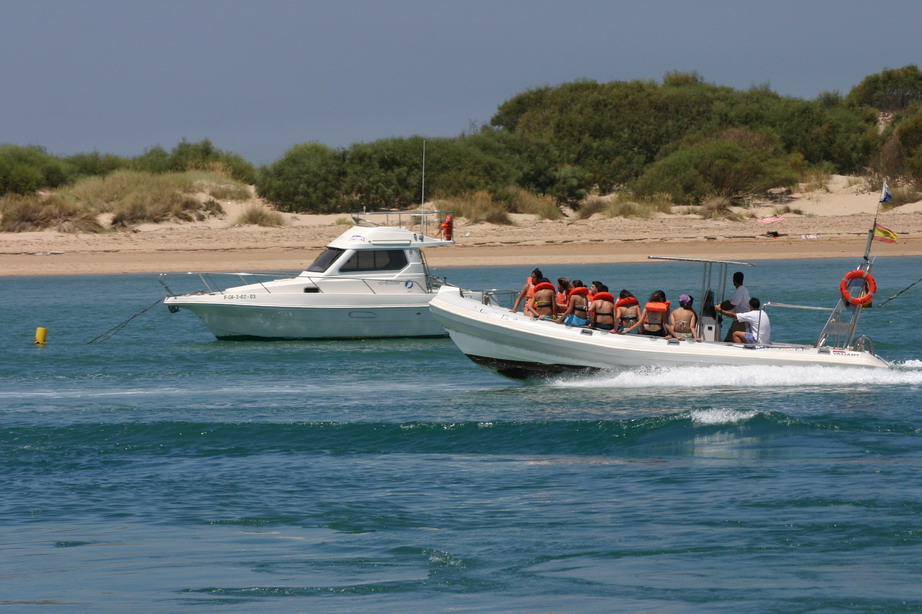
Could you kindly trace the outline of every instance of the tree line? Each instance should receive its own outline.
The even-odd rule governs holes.
[[[340,212],[363,208],[409,208],[428,198],[487,192],[500,202],[523,190],[577,207],[589,195],[623,191],[641,199],[667,195],[675,204],[696,204],[716,195],[741,203],[777,187],[793,186],[808,171],[868,175],[874,178],[922,185],[922,72],[913,65],[868,76],[846,95],[826,92],[811,100],[781,96],[766,86],[740,90],[708,83],[695,73],[670,73],[660,81],[580,81],[532,89],[503,102],[486,126],[454,138],[389,138],[338,149],[314,142],[296,145],[271,164],[257,168],[238,155],[218,149],[209,141],[179,144],[169,152],[157,146],[132,159],[94,152],[58,158],[38,147],[0,146],[0,193],[26,193],[62,185],[88,175],[103,175],[125,167],[159,173],[194,168],[221,169],[236,179],[257,185],[258,193],[285,212]],[[425,163],[425,195],[422,189]]]

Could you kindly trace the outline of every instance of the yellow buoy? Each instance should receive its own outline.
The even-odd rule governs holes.
[[[45,345],[47,336],[47,329],[43,327],[37,327],[35,334],[35,339],[33,343],[37,345]]]

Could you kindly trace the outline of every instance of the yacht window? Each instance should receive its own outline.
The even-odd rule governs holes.
[[[320,254],[308,268],[307,270],[313,272],[325,272],[330,266],[345,250],[336,248],[327,248],[324,252]]]
[[[361,251],[356,251],[340,269],[340,272],[365,271],[388,270],[402,270],[408,263],[404,250],[363,250]]]

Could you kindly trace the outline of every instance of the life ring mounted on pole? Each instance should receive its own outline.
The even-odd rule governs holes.
[[[846,303],[856,306],[864,306],[872,301],[877,288],[875,279],[869,272],[859,269],[848,271],[841,281],[839,287],[842,298]],[[850,281],[857,278],[861,278],[865,281],[864,294],[860,296],[853,297],[848,290],[848,285]]]

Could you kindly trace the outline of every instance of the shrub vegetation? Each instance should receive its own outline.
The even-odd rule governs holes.
[[[271,164],[257,170],[241,156],[218,149],[209,140],[180,143],[169,151],[156,145],[134,159],[92,152],[58,159],[39,147],[0,146],[0,194],[29,194],[48,189],[62,189],[92,178],[111,189],[131,172],[160,175],[210,171],[256,187],[259,194],[283,211],[333,213],[362,209],[402,209],[414,207],[430,193],[468,203],[472,210],[495,211],[495,216],[530,210],[548,218],[559,214],[561,205],[615,211],[611,202],[602,209],[589,195],[619,193],[618,205],[625,215],[645,215],[646,203],[656,195],[668,194],[674,203],[695,206],[720,198],[739,205],[764,194],[767,189],[787,187],[818,173],[866,174],[872,187],[886,180],[917,189],[922,183],[922,72],[914,65],[870,75],[848,93],[823,92],[814,101],[782,96],[761,85],[744,91],[708,83],[697,73],[669,73],[659,82],[645,80],[600,82],[585,80],[527,90],[500,104],[487,126],[453,138],[389,138],[338,149],[314,142],[296,145]],[[154,217],[195,217],[193,204],[175,202],[155,216],[153,203],[141,195],[126,199],[135,213],[123,212],[119,219],[134,219],[145,211]],[[90,205],[71,194],[63,202],[113,211],[117,202],[98,193]],[[229,186],[212,194],[213,198],[232,199],[247,188]]]
[[[240,216],[236,217],[235,224],[242,225],[255,225],[265,227],[280,227],[286,225],[286,220],[283,215],[276,211],[272,211],[259,204],[252,204],[247,207]]]

